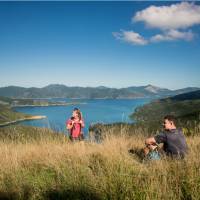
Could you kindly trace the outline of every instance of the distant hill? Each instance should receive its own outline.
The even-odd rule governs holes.
[[[137,108],[136,110],[130,117],[135,120],[139,123],[143,123],[149,126],[153,127],[161,127],[163,117],[166,115],[170,114],[174,115],[177,119],[177,121],[181,127],[187,127],[187,128],[191,133],[194,128],[199,127],[196,125],[200,123],[200,90],[190,92],[158,100],[154,101],[150,103]]]
[[[11,110],[9,106],[0,104],[0,128],[2,124],[13,121],[20,119],[22,119],[32,116],[30,115],[17,112],[15,112],[12,110]]]
[[[172,100],[177,101],[192,100],[200,99],[200,90],[196,90],[198,91],[194,91],[186,93],[181,94],[174,96],[164,99],[162,99],[163,101]]]
[[[77,98],[88,99],[109,98],[113,99],[128,98],[132,99],[137,98],[147,98],[145,97],[159,98],[166,97],[193,91],[200,89],[195,87],[184,88],[179,90],[171,90],[164,88],[160,88],[156,86],[151,85],[130,87],[117,89],[118,88],[111,88],[102,86],[96,87],[69,87],[64,85],[56,84],[52,84],[42,88],[38,88],[34,87],[28,88],[14,86],[2,87],[0,89],[0,96],[15,98],[50,98],[54,97],[67,98]]]
[[[162,119],[163,116],[168,114],[172,114],[180,118],[184,116],[189,114],[199,112],[200,114],[200,90],[195,91],[182,94],[181,94],[170,97],[158,100],[156,100],[150,103],[143,106],[137,108],[135,112],[130,116],[134,119],[138,121],[151,121],[158,120]]]

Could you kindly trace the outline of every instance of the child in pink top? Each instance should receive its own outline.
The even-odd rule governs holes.
[[[81,113],[79,109],[75,108],[74,109],[72,113],[72,117],[71,118],[67,120],[66,124],[68,131],[69,129],[70,135],[70,139],[74,141],[75,140],[81,140],[81,139],[83,136],[82,132],[82,128],[84,128],[85,124],[84,126],[84,121]]]

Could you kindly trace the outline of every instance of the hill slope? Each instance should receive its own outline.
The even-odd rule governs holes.
[[[22,119],[29,117],[31,117],[31,115],[29,115],[17,112],[12,111],[9,106],[1,105],[0,106],[0,127],[3,124],[17,120]]]
[[[137,108],[135,112],[130,117],[135,120],[139,123],[142,123],[150,127],[155,127],[156,130],[157,128],[161,126],[163,117],[166,115],[170,114],[174,115],[177,119],[177,125],[187,129],[187,131],[185,131],[190,133],[188,134],[192,134],[197,131],[193,129],[195,129],[200,127],[200,90],[198,90],[198,91],[186,93],[163,99],[158,100]]]

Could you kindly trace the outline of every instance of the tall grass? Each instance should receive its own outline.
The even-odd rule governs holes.
[[[131,149],[139,153],[138,149],[142,148],[144,143],[144,139],[141,135],[127,136],[124,129],[118,136],[109,135],[100,144],[89,142],[70,143],[64,135],[57,135],[52,137],[51,133],[45,132],[45,129],[37,129],[37,131],[44,132],[37,139],[24,141],[24,140],[13,138],[8,138],[0,141],[0,158],[1,162],[0,169],[0,199],[89,199],[93,200],[97,199],[116,199],[120,200],[137,199],[150,199],[154,200],[159,199],[200,199],[199,195],[200,187],[200,160],[199,156],[200,146],[200,137],[195,136],[186,138],[190,148],[189,155],[183,160],[177,160],[163,159],[159,161],[145,162],[139,157],[137,153],[130,154],[129,151]],[[12,134],[19,133],[19,128],[14,128]]]

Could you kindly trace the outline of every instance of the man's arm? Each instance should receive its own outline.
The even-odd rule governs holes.
[[[166,134],[161,132],[162,133],[160,133],[157,135],[153,137],[148,138],[145,140],[145,144],[147,145],[156,144],[165,143],[167,140]]]

